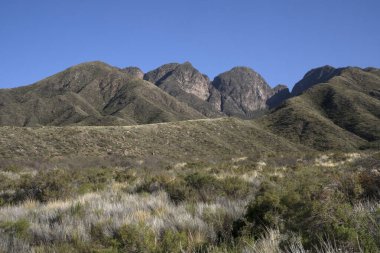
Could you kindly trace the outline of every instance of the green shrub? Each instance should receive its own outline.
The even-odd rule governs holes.
[[[70,243],[59,243],[61,244],[47,245],[40,245],[33,247],[33,251],[31,252],[40,253],[48,253],[52,252],[57,253],[76,252],[78,252],[80,251],[76,248]]]
[[[160,242],[159,251],[160,252],[164,253],[169,252],[176,253],[180,253],[187,249],[188,245],[188,238],[185,232],[184,231],[180,232],[170,230],[166,230],[163,234]]]
[[[70,216],[72,216],[83,217],[85,214],[85,206],[83,206],[83,204],[79,203],[79,202],[74,204],[70,207],[69,212],[70,210]]]
[[[117,247],[124,252],[139,253],[147,253],[156,252],[157,248],[157,243],[155,235],[153,231],[147,227],[143,225],[128,224],[121,227],[117,232],[115,236]]]
[[[127,170],[116,170],[114,179],[115,179],[116,182],[131,182],[135,180],[137,178],[133,170],[129,169]]]
[[[359,181],[361,186],[363,189],[363,194],[362,192],[363,198],[373,199],[376,200],[380,200],[380,175],[378,172],[372,171],[368,171],[368,170],[360,173],[359,177]]]
[[[257,196],[248,206],[246,214],[246,218],[251,224],[253,235],[257,236],[263,232],[267,227],[279,228],[282,233],[293,233],[300,234],[306,248],[310,248],[314,245],[317,245],[322,238],[329,240],[335,240],[339,246],[350,252],[364,249],[368,252],[375,252],[380,249],[380,243],[376,243],[376,234],[380,231],[378,228],[370,231],[371,220],[375,219],[371,215],[360,218],[356,212],[354,212],[352,200],[360,195],[361,189],[358,184],[356,175],[347,175],[344,177],[335,171],[331,171],[326,175],[317,174],[318,172],[312,169],[303,169],[305,170],[292,172],[286,177],[279,179],[275,182],[264,182]]]
[[[359,199],[363,196],[364,190],[361,182],[360,181],[360,176],[356,173],[347,173],[342,175],[338,181],[339,182],[338,187],[339,191],[343,193],[346,198],[349,202],[353,203]]]
[[[43,202],[56,199],[64,199],[77,196],[77,195],[104,189],[112,180],[114,171],[106,169],[85,169],[81,170],[59,169],[54,169],[52,170],[41,170],[34,176],[31,174],[22,174],[20,180],[14,184],[15,193],[11,196],[7,196],[6,201],[8,203],[16,203],[24,201],[27,199],[31,199]]]
[[[228,177],[219,179],[212,175],[208,174],[204,172],[197,172],[187,175],[185,178],[186,185],[189,187],[194,194],[198,196],[198,200],[207,202],[211,200],[221,196],[233,198],[246,198],[253,189],[248,182],[244,181],[237,177]]]
[[[200,189],[204,188],[215,189],[215,188],[217,185],[217,179],[211,175],[210,175],[206,173],[197,172],[195,173],[190,174],[184,178],[187,184],[191,187],[195,189]]]
[[[231,197],[235,199],[243,199],[249,195],[254,190],[252,186],[247,182],[235,176],[230,176],[220,180],[220,186],[219,186],[224,192],[226,196]]]
[[[254,201],[249,204],[247,210],[246,215],[249,221],[253,223],[254,227],[261,228],[259,232],[261,233],[266,227],[271,226],[275,227],[276,226],[280,226],[279,219],[278,215],[282,213],[284,208],[281,204],[281,197],[278,190],[275,185],[267,183],[262,185],[259,193],[256,197]]]
[[[188,187],[184,181],[179,179],[167,183],[164,186],[165,191],[167,192],[170,198],[173,202],[177,204],[183,201],[187,200],[194,199],[194,194],[190,187]]]
[[[8,234],[15,236],[21,239],[27,239],[29,235],[28,234],[28,230],[30,226],[30,224],[28,220],[24,219],[19,219],[21,220],[14,221],[0,222],[0,232],[1,230]]]
[[[217,238],[216,237],[216,242],[219,243],[231,242],[233,239],[233,231],[235,223],[235,217],[232,216],[228,213],[222,208],[219,208],[215,210],[209,210],[207,209],[203,211],[203,215],[202,217],[205,222],[210,226],[211,226],[216,234]]]
[[[17,202],[23,201],[27,199],[32,199],[37,200],[43,202],[47,202],[48,200],[62,198],[71,196],[71,179],[68,173],[67,173],[62,170],[52,170],[50,171],[42,171],[33,177],[29,175],[24,176],[21,181],[18,189],[16,193],[14,201]]]

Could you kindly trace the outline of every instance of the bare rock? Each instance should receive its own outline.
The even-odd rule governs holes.
[[[215,88],[220,92],[221,98],[221,110],[228,115],[235,116],[245,117],[249,118],[259,110],[263,110],[267,108],[266,100],[273,94],[270,86],[266,82],[258,73],[251,69],[246,67],[236,67],[217,76],[212,83]]]

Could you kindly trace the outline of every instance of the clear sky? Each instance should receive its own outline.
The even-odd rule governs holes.
[[[260,73],[272,86],[281,83],[291,86],[303,76],[309,69],[327,64],[335,66],[369,66],[380,67],[380,0],[173,0],[0,0],[0,87],[13,87],[30,84],[73,65],[87,61],[100,60],[119,67],[138,66],[145,72],[153,69],[165,63],[190,61],[195,67],[212,78],[216,75],[238,65],[251,67]]]

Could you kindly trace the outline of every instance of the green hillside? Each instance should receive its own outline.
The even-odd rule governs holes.
[[[302,95],[292,98],[263,118],[259,121],[276,134],[283,136],[294,142],[300,143],[321,150],[331,149],[348,150],[370,147],[379,148],[380,130],[380,102],[379,98],[380,82],[378,71],[371,69],[347,68],[341,70],[339,75],[333,77],[325,83],[317,84],[305,91]]]
[[[76,125],[129,125],[192,119],[205,117],[200,113],[180,102],[151,83],[133,77],[119,69],[100,62],[91,62],[78,65],[31,85],[13,89],[0,89],[0,125],[17,126],[46,126],[51,125],[55,126]]]
[[[161,165],[188,162],[210,162],[227,160],[244,157],[258,157],[278,153],[295,152],[308,149],[293,144],[281,137],[275,135],[263,129],[253,121],[247,121],[231,118],[195,120],[177,122],[131,126],[118,126],[98,127],[94,126],[78,127],[40,127],[36,128],[0,127],[0,160],[7,164],[17,161],[25,163],[36,161],[41,163],[74,161],[76,166],[98,165],[102,163],[121,163],[125,165],[135,165],[152,167],[157,167]]]

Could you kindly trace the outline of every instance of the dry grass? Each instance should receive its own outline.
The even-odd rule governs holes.
[[[230,161],[243,162],[251,159],[253,155],[257,156],[275,152],[299,152],[300,146],[289,143],[286,139],[276,136],[262,128],[253,121],[247,121],[230,118],[198,120],[134,126],[84,127],[40,127],[36,128],[0,127],[0,168],[15,164],[32,166],[86,167],[105,166],[109,167],[120,166],[152,167],[158,168],[176,164],[181,167],[184,163],[199,162]]]
[[[112,190],[86,194],[76,199],[64,201],[54,201],[43,204],[29,201],[17,206],[7,206],[0,209],[0,223],[13,222],[26,219],[29,223],[28,232],[28,239],[16,239],[12,243],[8,235],[0,230],[0,249],[5,252],[22,252],[26,249],[38,245],[59,244],[76,240],[87,242],[91,241],[91,228],[102,223],[102,233],[107,236],[113,236],[121,226],[128,224],[139,224],[143,223],[153,231],[156,237],[160,237],[163,231],[169,230],[176,231],[186,231],[189,235],[196,236],[198,241],[215,241],[217,237],[214,225],[205,220],[205,214],[217,216],[220,211],[234,220],[243,215],[246,202],[238,200],[234,201],[224,199],[220,199],[213,203],[197,203],[193,206],[186,202],[180,205],[174,205],[168,198],[167,194],[161,191],[154,194],[130,194]]]
[[[259,228],[260,224],[253,223],[247,224],[237,230],[238,236],[233,235],[232,229],[236,222],[243,220],[247,221],[247,204],[258,198],[261,187],[270,179],[272,183],[280,185],[279,191],[295,192],[292,184],[315,176],[316,183],[322,183],[329,186],[330,191],[322,194],[332,194],[332,189],[341,189],[340,176],[332,180],[330,175],[336,173],[356,173],[349,167],[355,164],[350,155],[332,155],[328,157],[333,163],[345,158],[345,163],[334,167],[325,167],[314,164],[314,156],[307,168],[304,163],[306,159],[300,159],[295,165],[286,166],[281,163],[277,166],[272,166],[268,160],[253,162],[249,165],[245,159],[219,165],[186,163],[164,168],[160,170],[115,168],[111,169],[87,170],[73,176],[73,182],[89,183],[76,177],[89,177],[93,180],[103,178],[107,180],[104,187],[89,187],[87,193],[76,191],[67,199],[56,199],[55,195],[44,202],[29,200],[18,202],[7,202],[15,204],[0,206],[0,252],[75,252],[82,252],[80,246],[85,245],[105,248],[123,252],[127,250],[102,242],[98,237],[115,239],[123,227],[128,226],[137,227],[137,231],[143,230],[136,238],[153,235],[153,242],[160,244],[168,231],[177,233],[172,241],[185,237],[186,244],[181,249],[185,252],[199,252],[201,246],[202,252],[291,253],[316,252],[331,253],[342,252],[342,241],[335,242],[333,238],[316,239],[310,244],[304,244],[304,233],[294,230],[272,229],[280,226],[270,225],[263,233]],[[363,228],[370,238],[380,232],[377,216],[380,204],[377,200],[356,199],[352,204],[347,202],[351,209],[349,219],[362,221],[356,229]],[[16,183],[25,175],[32,176],[31,181],[35,182],[39,174],[34,175],[34,170],[4,170],[1,175],[7,180],[13,179]],[[58,170],[52,170],[54,175],[63,175]],[[343,190],[352,185],[345,183]],[[336,204],[328,202],[333,209]],[[42,177],[38,181],[51,179]],[[74,172],[64,169],[66,173]],[[298,198],[287,198],[292,201]],[[359,247],[363,241],[358,241]],[[172,195],[181,197],[176,199]],[[324,180],[318,179],[325,176]]]
[[[328,153],[330,154],[325,154],[318,156],[315,160],[315,164],[316,166],[327,167],[335,167],[343,165],[349,163],[351,163],[363,157],[363,154],[355,153],[348,153],[341,155],[338,160],[333,153]]]

